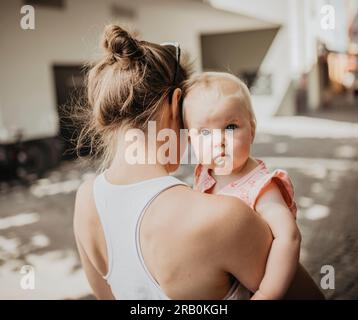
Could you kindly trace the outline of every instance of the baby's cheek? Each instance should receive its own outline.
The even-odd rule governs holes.
[[[250,153],[250,145],[249,141],[246,140],[248,139],[242,139],[242,137],[234,139],[233,144],[234,159],[241,160],[239,159],[246,160]]]

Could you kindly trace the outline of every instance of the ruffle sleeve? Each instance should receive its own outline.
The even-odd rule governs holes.
[[[271,173],[266,174],[262,177],[255,183],[255,187],[249,191],[249,199],[255,209],[256,203],[259,198],[263,193],[265,188],[272,182],[276,183],[276,184],[280,191],[284,200],[285,200],[286,204],[292,213],[295,218],[297,214],[297,207],[296,203],[294,199],[294,188],[290,178],[289,177],[287,172],[283,170],[276,170]]]
[[[193,189],[201,192],[205,192],[211,188],[216,183],[215,179],[211,176],[209,172],[205,167],[200,164],[198,164],[195,168],[194,172],[194,176]]]

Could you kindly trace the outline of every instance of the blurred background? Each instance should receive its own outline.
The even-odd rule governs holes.
[[[358,0],[116,0],[0,0],[0,274],[0,299],[93,299],[78,258],[73,235],[72,222],[75,192],[82,181],[95,173],[96,168],[78,161],[71,142],[77,129],[66,115],[75,106],[70,102],[83,91],[84,81],[83,64],[99,56],[98,44],[104,25],[114,22],[137,33],[143,39],[155,42],[177,41],[193,60],[196,71],[218,70],[231,72],[243,79],[249,86],[258,122],[258,130],[254,146],[254,155],[266,161],[270,168],[281,168],[288,171],[295,185],[296,200],[299,206],[298,221],[303,237],[301,260],[319,286],[323,275],[321,267],[328,264],[335,269],[335,288],[322,290],[328,299],[358,299],[358,184]],[[26,291],[20,287],[23,265],[31,265],[35,273],[35,289]],[[178,168],[177,176],[191,184],[193,167],[188,165]],[[28,11],[21,11],[24,5],[31,5],[34,10],[34,29],[24,29],[24,25],[31,25],[31,20],[25,20]]]

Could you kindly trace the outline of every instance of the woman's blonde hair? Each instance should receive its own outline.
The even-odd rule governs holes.
[[[131,127],[145,130],[148,122],[155,119],[162,109],[161,107],[166,100],[171,98],[175,88],[180,88],[185,93],[185,81],[189,76],[190,68],[182,63],[177,67],[175,46],[161,45],[137,39],[118,25],[110,25],[105,28],[102,43],[104,54],[100,60],[90,65],[86,80],[86,97],[85,102],[75,113],[74,117],[80,121],[81,130],[77,142],[77,154],[85,144],[90,147],[90,155],[100,161],[101,169],[106,168],[112,160],[116,147],[116,133],[120,127]]]

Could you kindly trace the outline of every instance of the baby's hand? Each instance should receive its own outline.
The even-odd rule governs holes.
[[[263,294],[262,294],[260,290],[256,291],[254,295],[249,299],[251,300],[271,300],[268,297]]]

